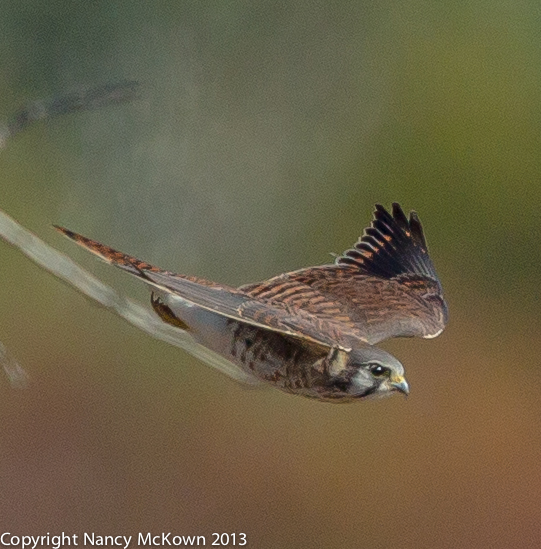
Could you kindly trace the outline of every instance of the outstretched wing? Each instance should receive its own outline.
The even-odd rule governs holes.
[[[108,262],[187,302],[232,319],[325,346],[348,350],[358,341],[373,344],[390,337],[410,336],[435,337],[443,330],[447,321],[447,309],[433,265],[428,255],[422,227],[414,211],[408,220],[398,204],[393,204],[392,215],[380,205],[376,206],[375,219],[354,247],[338,258],[335,264],[313,267],[280,275],[264,282],[233,288],[195,277],[177,274],[163,270],[63,228],[57,227],[59,231]]]
[[[195,277],[177,274],[166,271],[61,227],[55,226],[58,231],[106,261],[140,278],[150,285],[165,291],[191,304],[235,320],[298,338],[327,347],[334,347],[349,351],[350,349],[344,336],[344,330],[340,322],[332,318],[320,318],[308,312],[292,309],[285,303],[269,303],[255,299],[244,291]],[[355,333],[347,335],[355,337]]]
[[[391,214],[382,205],[377,205],[372,224],[354,246],[337,259],[335,264],[309,268],[284,274],[261,283],[244,286],[240,289],[258,300],[273,304],[284,303],[293,309],[305,311],[322,319],[333,318],[342,324],[344,332],[355,333],[360,339],[372,344],[391,337],[420,336],[426,338],[436,337],[444,328],[448,320],[447,306],[444,300],[441,286],[428,252],[422,226],[416,213],[412,211],[408,220],[398,203],[394,203]]]

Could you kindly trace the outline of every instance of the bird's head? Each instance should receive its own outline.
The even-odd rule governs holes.
[[[376,347],[370,346],[364,346],[354,349],[345,355],[342,365],[346,367],[336,372],[331,381],[341,392],[346,393],[349,398],[380,398],[398,392],[409,395],[409,386],[404,376],[404,369],[401,363],[392,355]]]

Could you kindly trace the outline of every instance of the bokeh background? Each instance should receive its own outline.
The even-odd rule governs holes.
[[[33,379],[27,390],[13,390],[6,379],[0,383],[0,512],[3,532],[29,535],[94,532],[103,535],[135,535],[139,532],[205,535],[210,546],[212,532],[247,533],[249,548],[370,548],[539,547],[541,524],[541,324],[539,315],[541,160],[541,14],[538,3],[518,0],[279,2],[157,0],[153,2],[3,0],[0,13],[0,116],[5,119],[28,100],[127,77],[144,84],[141,100],[132,104],[69,116],[30,128],[0,152],[0,208],[123,292],[147,301],[147,289],[60,238],[49,226],[57,222],[158,265],[236,285],[269,277],[280,272],[332,260],[328,254],[350,247],[371,218],[373,204],[397,202],[420,213],[450,307],[451,323],[437,340],[395,340],[384,345],[405,363],[412,396],[343,406],[316,403],[272,390],[249,390],[178,350],[147,337],[31,263],[19,251],[0,242],[0,339]]]

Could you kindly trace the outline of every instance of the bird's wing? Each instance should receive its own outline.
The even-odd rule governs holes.
[[[429,256],[422,226],[415,212],[411,212],[408,220],[399,205],[395,203],[390,214],[382,205],[377,205],[372,224],[353,247],[337,258],[335,264],[309,268],[284,274],[261,283],[242,286],[241,290],[258,300],[271,304],[282,303],[296,310],[302,310],[323,320],[331,318],[342,325],[343,333],[352,333],[359,339],[372,344],[391,337],[403,337],[418,336],[429,338],[439,335],[447,323],[448,314],[441,287],[432,262]]]
[[[298,338],[327,347],[341,348],[346,351],[351,350],[343,336],[344,329],[340,322],[330,317],[319,317],[308,312],[291,308],[285,303],[269,303],[259,300],[240,290],[195,277],[182,275],[166,271],[61,227],[55,226],[61,233],[106,261],[140,278],[150,285],[165,291],[188,303],[238,321]],[[347,335],[354,338],[355,333]]]
[[[354,247],[338,257],[335,264],[313,267],[280,275],[264,282],[243,286],[237,289],[198,278],[166,271],[63,228],[57,227],[59,231],[108,262],[185,301],[229,318],[329,347],[337,347],[348,351],[357,341],[373,344],[388,338],[418,336],[429,338],[439,335],[447,323],[447,306],[443,298],[441,287],[428,253],[421,224],[415,212],[411,212],[409,221],[398,204],[393,204],[392,215],[383,206],[377,205],[374,220]]]

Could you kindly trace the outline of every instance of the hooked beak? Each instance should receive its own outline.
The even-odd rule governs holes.
[[[407,382],[404,377],[401,376],[391,377],[391,381],[390,383],[391,387],[407,396],[409,395],[409,386]]]

